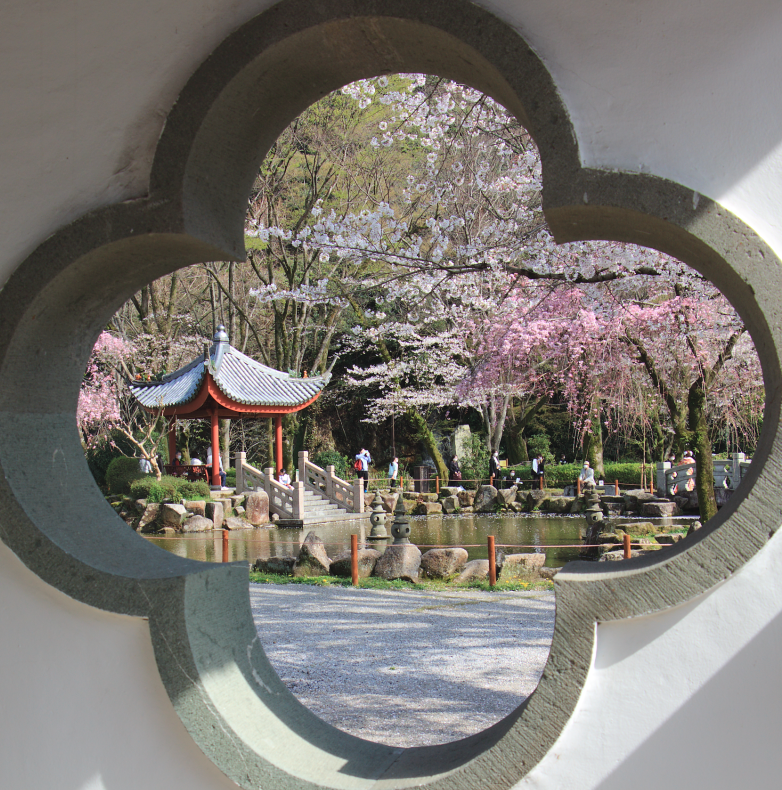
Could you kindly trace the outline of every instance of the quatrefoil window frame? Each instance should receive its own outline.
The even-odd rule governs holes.
[[[573,124],[545,66],[517,32],[488,12],[464,0],[324,0],[284,0],[231,34],[192,75],[169,115],[156,150],[147,197],[93,211],[45,240],[14,273],[0,294],[0,537],[35,574],[75,599],[107,611],[147,618],[159,671],[174,708],[196,742],[225,774],[245,788],[471,787],[510,788],[549,751],[573,711],[591,665],[597,623],[652,613],[684,603],[731,576],[765,544],[781,522],[782,454],[779,429],[782,338],[779,298],[782,288],[781,262],[757,234],[718,204],[678,184],[648,175],[601,171],[581,166]],[[609,239],[652,246],[692,265],[726,293],[750,331],[761,359],[767,396],[763,433],[750,471],[730,503],[698,534],[659,555],[606,567],[575,563],[557,577],[557,618],[550,656],[537,689],[521,707],[489,729],[455,743],[404,750],[364,741],[329,726],[300,704],[280,681],[260,647],[250,611],[245,565],[204,565],[160,551],[129,530],[105,502],[89,475],[75,425],[75,410],[82,374],[95,339],[114,311],[143,284],[190,263],[244,257],[243,225],[247,196],[264,153],[287,124],[314,101],[354,79],[401,71],[439,74],[487,92],[516,115],[535,138],[543,160],[543,209],[556,240]]]

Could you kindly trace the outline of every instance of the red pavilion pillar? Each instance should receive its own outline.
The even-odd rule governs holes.
[[[215,406],[211,411],[211,433],[212,455],[212,486],[221,486],[219,452],[219,424],[217,412],[217,408]]]
[[[278,414],[279,415],[275,415],[275,459],[276,467],[276,478],[279,480],[283,466],[283,445],[282,422],[282,416]]]
[[[169,464],[174,464],[176,453],[176,415],[170,415],[168,418],[168,433],[167,437],[168,445],[168,452]]]

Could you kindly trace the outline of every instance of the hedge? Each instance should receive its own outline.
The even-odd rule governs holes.
[[[609,484],[617,480],[620,484],[640,486],[642,464],[637,462],[607,462],[604,464],[605,470],[605,482]],[[560,465],[546,464],[545,469],[545,484],[552,487],[561,487],[574,483],[583,468],[583,464],[568,464]],[[532,479],[530,465],[500,470],[504,478],[510,473],[515,477],[528,481]],[[654,471],[654,465],[647,463],[647,476]]]
[[[191,482],[183,478],[172,476],[163,476],[159,482],[154,476],[147,476],[134,482],[130,485],[130,493],[136,499],[145,499],[149,502],[162,502],[166,500],[179,501],[183,499],[192,500],[207,500],[211,498],[209,485],[202,481]]]

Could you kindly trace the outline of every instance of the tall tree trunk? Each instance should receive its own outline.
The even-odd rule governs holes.
[[[409,408],[405,414],[414,428],[418,437],[423,444],[435,463],[438,475],[441,481],[447,481],[449,478],[449,472],[438,446],[437,440],[428,425],[424,417],[413,408]]]
[[[594,397],[590,411],[591,428],[585,437],[584,457],[589,461],[591,466],[595,473],[596,478],[605,478],[601,414],[601,406],[599,398]]]
[[[688,396],[689,424],[691,442],[695,452],[696,468],[696,485],[701,519],[704,523],[718,512],[714,489],[714,478],[713,461],[707,421],[705,415],[706,395],[700,377],[690,388]]]
[[[524,433],[532,419],[537,415],[540,410],[549,400],[549,395],[543,395],[526,408],[520,407],[522,414],[516,419],[508,423],[506,427],[506,449],[509,465],[515,465],[527,462],[529,457],[526,438]]]

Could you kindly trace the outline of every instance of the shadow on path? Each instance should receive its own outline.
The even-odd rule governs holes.
[[[311,710],[326,721],[354,735],[395,746],[414,746],[448,742],[485,729],[511,712],[534,690],[547,659],[554,627],[554,593],[487,593],[480,591],[434,592],[361,590],[294,586],[251,585],[250,596],[259,637],[272,664],[293,693]]]

